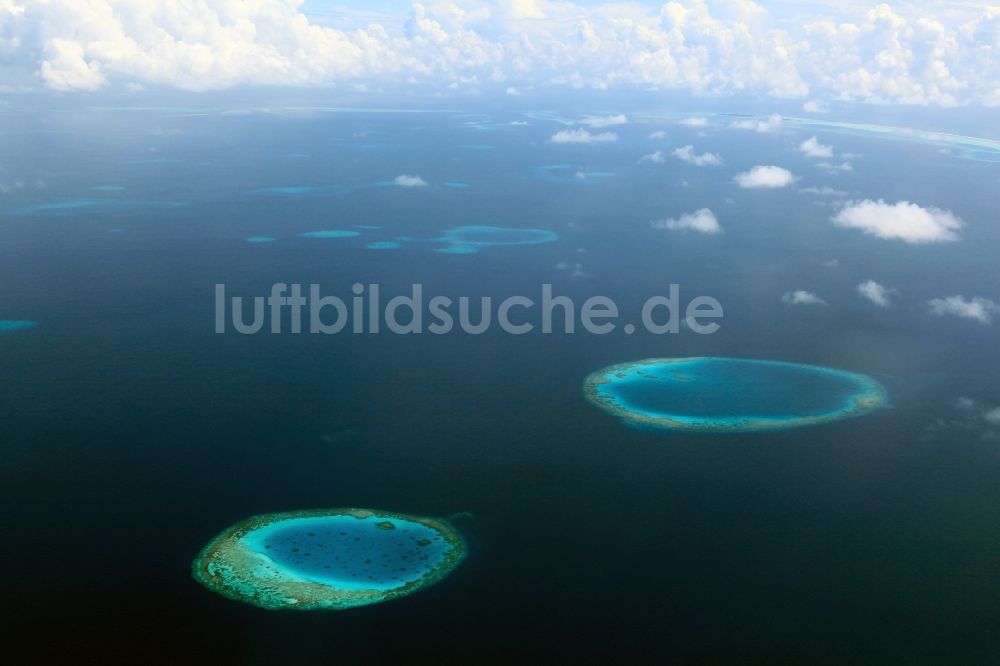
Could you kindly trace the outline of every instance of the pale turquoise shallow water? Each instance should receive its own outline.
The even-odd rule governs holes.
[[[434,529],[416,522],[373,516],[362,519],[345,515],[324,517],[296,518],[273,523],[251,532],[241,539],[254,550],[265,554],[278,566],[298,578],[331,586],[340,589],[365,589],[390,590],[419,579],[434,570],[449,552],[450,546]],[[378,526],[387,522],[394,524],[393,530]]]
[[[0,320],[0,333],[7,333],[29,329],[38,326],[38,322],[27,320]]]
[[[864,375],[826,367],[770,361],[718,358],[693,358],[646,361],[619,365],[594,374],[591,379],[595,397],[624,417],[654,424],[658,420],[701,427],[741,428],[756,423],[769,423],[776,427],[856,415],[859,400],[885,400],[885,390],[874,380]]]

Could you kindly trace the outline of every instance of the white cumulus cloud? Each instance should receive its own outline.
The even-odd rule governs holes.
[[[692,213],[683,215],[679,218],[673,218],[655,221],[651,225],[654,229],[663,230],[689,230],[712,235],[720,233],[722,230],[714,213],[709,208],[703,208]]]
[[[559,144],[585,144],[604,143],[617,141],[619,135],[609,132],[595,134],[583,129],[559,131],[550,138],[548,142]]]
[[[775,114],[763,119],[748,119],[732,122],[731,127],[737,129],[743,129],[752,130],[761,133],[769,133],[780,129],[783,121],[781,115]]]
[[[707,166],[720,166],[723,162],[722,158],[717,154],[709,152],[700,155],[696,154],[694,147],[691,144],[672,151],[674,156],[684,161],[700,167]]]
[[[742,188],[779,188],[787,186],[794,182],[795,178],[791,172],[783,168],[776,166],[757,166],[749,171],[738,174],[735,178],[738,185]]]
[[[832,146],[826,145],[819,143],[818,139],[814,136],[801,143],[799,147],[800,152],[810,157],[830,159],[834,154],[834,150]]]
[[[657,150],[652,153],[645,155],[640,158],[640,162],[664,163],[665,159],[665,153],[661,150]]]
[[[1000,315],[1000,307],[992,300],[980,297],[966,298],[959,295],[945,298],[933,299],[928,303],[931,313],[937,316],[953,316],[973,320],[985,325],[992,324],[995,316]]]
[[[771,10],[750,0],[674,0],[667,2],[573,2],[569,0],[448,0],[408,3],[379,3],[375,11],[342,4],[285,0],[0,0],[0,61],[7,86],[77,91],[164,87],[198,90],[252,86],[330,86],[385,91],[398,87],[422,90],[536,90],[545,86],[599,90],[614,88],[688,92],[696,95],[759,94],[788,98],[941,106],[1000,105],[1000,12],[986,3],[828,3],[797,3],[797,12]],[[769,132],[772,123],[756,120],[749,128]]]
[[[836,189],[829,186],[824,186],[822,187],[810,187],[800,188],[799,191],[803,193],[814,194],[820,196],[824,196],[843,197],[847,196],[848,192]]]
[[[845,161],[838,165],[828,162],[818,162],[815,166],[835,175],[842,172],[849,172],[853,171],[853,165],[850,163]]]
[[[403,174],[396,177],[393,182],[398,186],[407,188],[422,187],[428,186],[428,184],[422,177],[415,175],[407,175]]]
[[[819,306],[827,305],[826,301],[815,294],[805,290],[797,290],[787,292],[783,295],[782,300],[785,304],[792,305]]]
[[[877,306],[883,308],[891,306],[891,297],[895,290],[886,287],[873,280],[868,280],[859,284],[857,288],[859,293],[865,298]]]
[[[582,124],[592,128],[601,128],[624,125],[628,123],[628,118],[622,114],[607,116],[586,116],[579,122]]]
[[[959,231],[963,226],[962,220],[949,211],[932,207],[924,208],[916,204],[905,201],[890,205],[881,199],[851,202],[833,217],[833,223],[846,228],[857,229],[880,238],[902,240],[908,243],[919,244],[953,241],[959,240]]]
[[[678,122],[682,125],[690,127],[695,127],[699,128],[708,126],[709,122],[707,118],[701,117],[687,117]]]
[[[983,418],[990,424],[996,426],[1000,426],[1000,407],[996,407],[987,411],[983,414]]]

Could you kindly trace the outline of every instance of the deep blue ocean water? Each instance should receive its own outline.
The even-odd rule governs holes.
[[[985,423],[953,406],[959,396],[999,404],[997,327],[928,315],[925,300],[958,294],[997,298],[996,165],[942,153],[935,147],[817,131],[770,134],[698,130],[651,120],[619,128],[619,142],[592,146],[547,143],[562,126],[539,114],[386,113],[261,110],[232,114],[213,109],[0,108],[1,183],[22,182],[0,197],[0,319],[39,324],[0,335],[3,533],[5,651],[18,663],[98,657],[106,663],[371,663],[435,657],[444,661],[771,663],[990,663],[1000,645],[1000,446]],[[455,519],[469,543],[468,559],[443,582],[404,599],[341,613],[272,613],[219,598],[190,579],[190,559],[219,530],[254,513],[355,505]],[[722,328],[716,335],[503,335],[215,335],[214,284],[225,283],[232,295],[264,295],[278,282],[312,284],[348,297],[352,283],[379,283],[384,294],[407,294],[412,283],[449,297],[537,295],[542,282],[577,300],[605,294],[634,319],[644,299],[680,283],[684,299],[710,294],[726,308]],[[666,356],[730,356],[810,363],[870,374],[889,388],[893,409],[823,427],[755,435],[696,436],[631,429],[586,402],[581,385],[588,373],[617,362]],[[859,198],[905,199],[954,211],[968,223],[961,242],[923,247],[882,240],[832,226],[830,201],[800,189],[827,185]],[[380,253],[365,246],[477,224],[553,230],[558,242],[450,255],[416,243]],[[665,151],[688,144],[724,155],[724,168],[698,169],[669,157],[664,164],[638,163],[658,146],[646,136],[666,129]],[[794,149],[811,134],[859,157],[851,173],[826,174]],[[649,222],[709,206],[725,230],[719,237],[653,231]],[[796,188],[741,191],[731,177],[759,163],[780,164],[802,177]],[[893,309],[879,310],[857,296],[856,284],[868,278],[900,289]],[[829,307],[791,308],[780,297],[793,288],[823,295]],[[428,187],[376,186],[404,174],[420,174]],[[304,238],[301,234],[336,229],[360,231],[354,238]]]

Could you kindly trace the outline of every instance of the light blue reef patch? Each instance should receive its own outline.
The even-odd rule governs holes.
[[[168,158],[152,158],[150,159],[143,159],[131,160],[127,162],[131,165],[150,165],[173,164],[183,163],[185,160]]]
[[[95,191],[106,192],[119,192],[127,190],[124,186],[117,185],[101,185],[90,188]]]
[[[252,236],[245,239],[246,242],[251,243],[269,243],[277,241],[274,237],[267,236]]]
[[[530,175],[531,179],[553,182],[582,184],[592,179],[603,179],[616,176],[615,172],[603,171],[588,171],[571,164],[557,164],[553,165],[543,165],[532,168]]]
[[[76,199],[72,200],[52,201],[23,207],[14,211],[18,214],[29,214],[50,211],[75,210],[97,206],[101,204],[99,200],[86,199]]]
[[[346,230],[320,230],[300,234],[300,237],[312,239],[338,239],[351,238],[360,236],[360,233],[356,231]]]
[[[436,252],[444,254],[467,255],[475,254],[479,252],[478,248],[470,245],[456,244],[443,248],[434,249]]]
[[[864,123],[857,123],[815,118],[782,117],[782,125],[790,128],[811,131],[821,130],[862,137],[903,141],[954,150],[956,155],[962,158],[983,161],[996,162],[1000,161],[1000,140],[938,132],[929,130]],[[714,120],[725,127],[735,122],[750,120],[763,120],[763,117],[743,114],[713,113],[638,112],[633,114],[638,118],[654,120],[680,120],[691,117],[702,117]]]
[[[316,191],[316,188],[309,186],[276,186],[272,187],[260,188],[254,190],[250,190],[247,194],[258,195],[283,195],[290,196],[310,194]]]
[[[810,130],[821,129],[844,134],[873,138],[889,139],[912,142],[940,148],[953,149],[959,157],[980,161],[1000,162],[1000,140],[990,139],[908,128],[860,123],[854,123],[817,119],[783,118],[782,122],[790,127]]]
[[[226,597],[267,609],[318,610],[340,610],[377,603],[409,594],[440,580],[459,564],[465,555],[465,542],[454,528],[443,520],[363,509],[334,509],[301,511],[252,517],[228,528],[209,543],[193,561],[193,577],[210,589]]]
[[[25,215],[71,211],[86,209],[105,209],[112,210],[142,208],[177,208],[186,206],[187,202],[173,201],[134,201],[118,199],[106,199],[102,200],[86,199],[76,199],[45,202],[19,208],[13,211],[17,215]]]
[[[593,178],[597,178],[598,179],[614,177],[616,175],[614,172],[598,171],[578,171],[573,175],[578,179],[585,180]]]
[[[375,225],[368,225],[362,224],[360,225],[355,225],[353,226],[357,229],[366,230],[376,230],[380,229],[380,227]]]
[[[576,124],[575,120],[557,114],[550,111],[529,111],[524,113],[523,112],[524,117],[535,120],[552,122],[567,126],[571,126]]]
[[[470,187],[469,183],[459,182],[445,182],[444,185],[445,187],[453,189],[466,189]]]
[[[465,245],[477,247],[485,247],[542,244],[557,241],[559,235],[549,230],[530,228],[515,228],[478,225],[456,227],[445,230],[444,235],[437,240],[458,245]]]
[[[722,433],[773,430],[820,424],[863,415],[888,406],[888,393],[876,380],[865,375],[832,368],[774,361],[705,357],[652,359],[616,365],[595,372],[585,380],[584,392],[592,403],[631,424],[664,429]]]
[[[444,244],[444,247],[434,250],[440,253],[468,255],[477,253],[480,249],[503,246],[534,245],[558,241],[558,234],[545,229],[500,227],[481,225],[471,225],[446,229],[440,237],[422,239],[402,236],[396,239],[399,243],[427,243]]]
[[[377,241],[365,245],[366,249],[375,250],[394,250],[399,249],[402,247],[400,243],[389,241]]]
[[[27,320],[0,320],[0,334],[5,333],[9,333],[34,328],[38,326],[40,322]]]

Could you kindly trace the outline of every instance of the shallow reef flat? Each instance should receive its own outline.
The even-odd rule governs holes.
[[[188,203],[181,201],[152,201],[113,199],[74,199],[72,200],[60,200],[43,202],[21,207],[11,211],[16,215],[32,215],[46,213],[73,212],[87,209],[115,211],[147,208],[152,209],[172,209],[186,207]]]
[[[436,241],[447,245],[437,251],[452,254],[472,254],[483,248],[502,246],[529,245],[542,244],[557,241],[559,236],[551,231],[543,229],[497,227],[493,226],[476,225],[457,227],[445,230],[442,236],[432,240]]]
[[[821,424],[862,415],[889,406],[888,393],[879,382],[865,375],[832,368],[776,361],[707,357],[650,359],[614,365],[591,374],[585,381],[584,390],[588,399],[597,406],[630,424],[663,429],[717,433],[774,430]]]
[[[226,597],[266,609],[321,610],[340,610],[382,602],[412,593],[443,578],[461,562],[466,550],[462,536],[444,520],[364,509],[343,508],[326,510],[307,510],[255,516],[231,526],[209,542],[194,560],[192,570],[194,578],[210,589]]]
[[[360,236],[360,232],[349,230],[344,230],[335,229],[331,230],[321,230],[302,233],[299,235],[303,238],[316,239],[337,239],[352,238]]]
[[[23,320],[0,320],[0,334],[24,330],[37,327],[39,323],[35,321]]]

